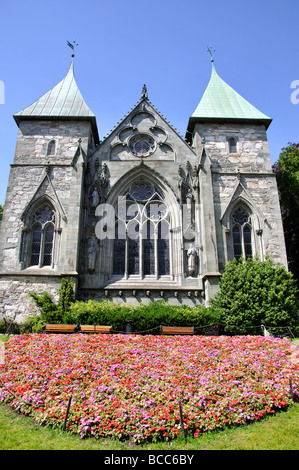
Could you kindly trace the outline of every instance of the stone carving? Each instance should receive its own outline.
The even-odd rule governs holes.
[[[96,246],[95,239],[93,238],[91,238],[89,242],[88,251],[88,269],[91,273],[92,272],[95,270],[96,250]]]
[[[47,222],[52,221],[53,223],[55,215],[54,211],[50,206],[46,205],[41,208],[42,209],[37,210],[34,216],[34,220],[38,222],[43,226],[44,226]]]
[[[94,208],[98,206],[100,201],[99,195],[96,187],[94,187],[94,189],[92,193],[92,207]]]
[[[146,85],[144,84],[142,89],[141,98],[141,99],[145,99],[148,100],[148,94]]]
[[[100,178],[100,183],[102,195],[102,197],[106,197],[106,195],[108,187],[109,179],[108,172],[108,168],[106,163],[103,163],[102,170]]]
[[[190,247],[187,252],[188,262],[188,273],[190,276],[194,276],[196,272],[197,256],[197,252],[195,248],[194,247]]]
[[[200,167],[195,165],[193,169],[189,161],[187,161],[186,166],[186,171],[185,173],[181,165],[179,165],[178,172],[178,177],[177,181],[178,187],[181,192],[181,205],[185,202],[187,196],[191,192],[194,196],[195,202],[199,203],[199,181],[198,174]]]

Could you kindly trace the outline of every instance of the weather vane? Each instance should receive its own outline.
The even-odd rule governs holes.
[[[73,43],[71,43],[68,41],[67,40],[67,45],[71,48],[73,52],[72,57],[76,56],[75,55],[74,52],[75,46],[79,46],[78,45],[75,40],[74,42],[73,40]]]
[[[211,62],[214,62],[213,53],[214,52],[216,51],[212,48],[211,44],[210,46],[207,50],[211,56]]]

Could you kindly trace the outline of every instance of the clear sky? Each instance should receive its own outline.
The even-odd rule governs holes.
[[[291,103],[291,83],[297,80],[299,89],[299,43],[298,36],[299,0],[212,0],[208,1],[196,0],[105,0],[53,0],[49,1],[31,0],[0,0],[0,104],[0,144],[0,204],[4,204],[10,167],[13,160],[18,128],[12,116],[35,101],[60,81],[66,75],[71,59],[71,50],[65,43],[74,40],[78,43],[75,59],[75,79],[87,104],[96,116],[100,138],[106,135],[139,100],[143,84],[147,85],[150,100],[180,133],[184,136],[189,117],[198,104],[210,78],[211,64],[207,48],[211,44],[214,49],[215,67],[219,76],[258,109],[273,119],[268,131],[268,137],[272,164],[277,160],[280,150],[290,142],[299,142],[299,104]]]

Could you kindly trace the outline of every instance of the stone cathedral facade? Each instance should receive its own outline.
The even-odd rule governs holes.
[[[85,102],[76,84],[72,62],[64,79],[33,104],[14,115],[18,130],[15,154],[11,168],[0,236],[0,289],[1,315],[20,321],[36,311],[28,293],[46,291],[56,298],[62,277],[74,279],[77,299],[108,299],[120,302],[137,303],[163,299],[173,304],[206,305],[217,290],[225,264],[235,257],[269,256],[283,265],[287,263],[276,181],[272,172],[266,132],[271,120],[249,103],[220,78],[212,64],[211,77],[204,94],[187,124],[187,131],[183,139],[149,100],[146,86],[142,91],[140,100],[103,141],[99,140],[96,118]]]

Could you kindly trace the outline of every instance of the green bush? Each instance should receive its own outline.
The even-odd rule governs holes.
[[[133,325],[134,331],[143,332],[156,328],[161,325],[170,326],[189,326],[202,327],[216,323],[219,319],[217,312],[215,310],[202,307],[172,306],[164,301],[157,301],[146,304],[130,305],[121,305],[111,301],[98,301],[90,300],[88,301],[77,301],[71,305],[68,314],[69,320],[77,324],[93,324],[112,325],[114,331],[119,331],[124,332],[129,320]]]
[[[225,269],[220,281],[220,289],[211,303],[212,307],[218,310],[221,322],[226,325],[223,331],[227,334],[262,334],[261,325],[265,325],[274,336],[286,332],[285,327],[290,326],[295,336],[299,334],[298,321],[299,301],[296,283],[291,273],[281,266],[277,265],[270,259],[263,261],[257,259],[239,260],[234,259],[226,265]]]
[[[59,292],[59,300],[57,305],[48,293],[44,292],[40,294],[32,293],[29,294],[35,301],[42,313],[37,316],[31,317],[21,325],[22,332],[40,332],[45,323],[54,323],[85,324],[112,325],[113,331],[120,332],[125,332],[127,323],[130,321],[133,325],[134,331],[139,332],[143,332],[158,333],[157,329],[160,325],[171,326],[188,326],[203,327],[203,329],[196,331],[201,334],[205,333],[204,327],[212,324],[217,323],[219,319],[218,314],[215,310],[202,307],[172,306],[164,301],[151,302],[147,304],[129,305],[119,304],[115,302],[106,300],[100,301],[88,300],[90,301],[75,301],[72,280],[62,279],[61,286]]]
[[[36,304],[41,311],[40,315],[29,317],[22,325],[22,332],[26,333],[29,332],[40,332],[45,323],[52,323],[59,324],[68,323],[68,311],[71,305],[75,300],[74,295],[74,285],[72,279],[68,280],[63,277],[59,291],[59,297],[58,304],[55,303],[50,295],[46,292],[42,292],[41,294],[33,293],[29,293],[29,296],[33,298]]]

